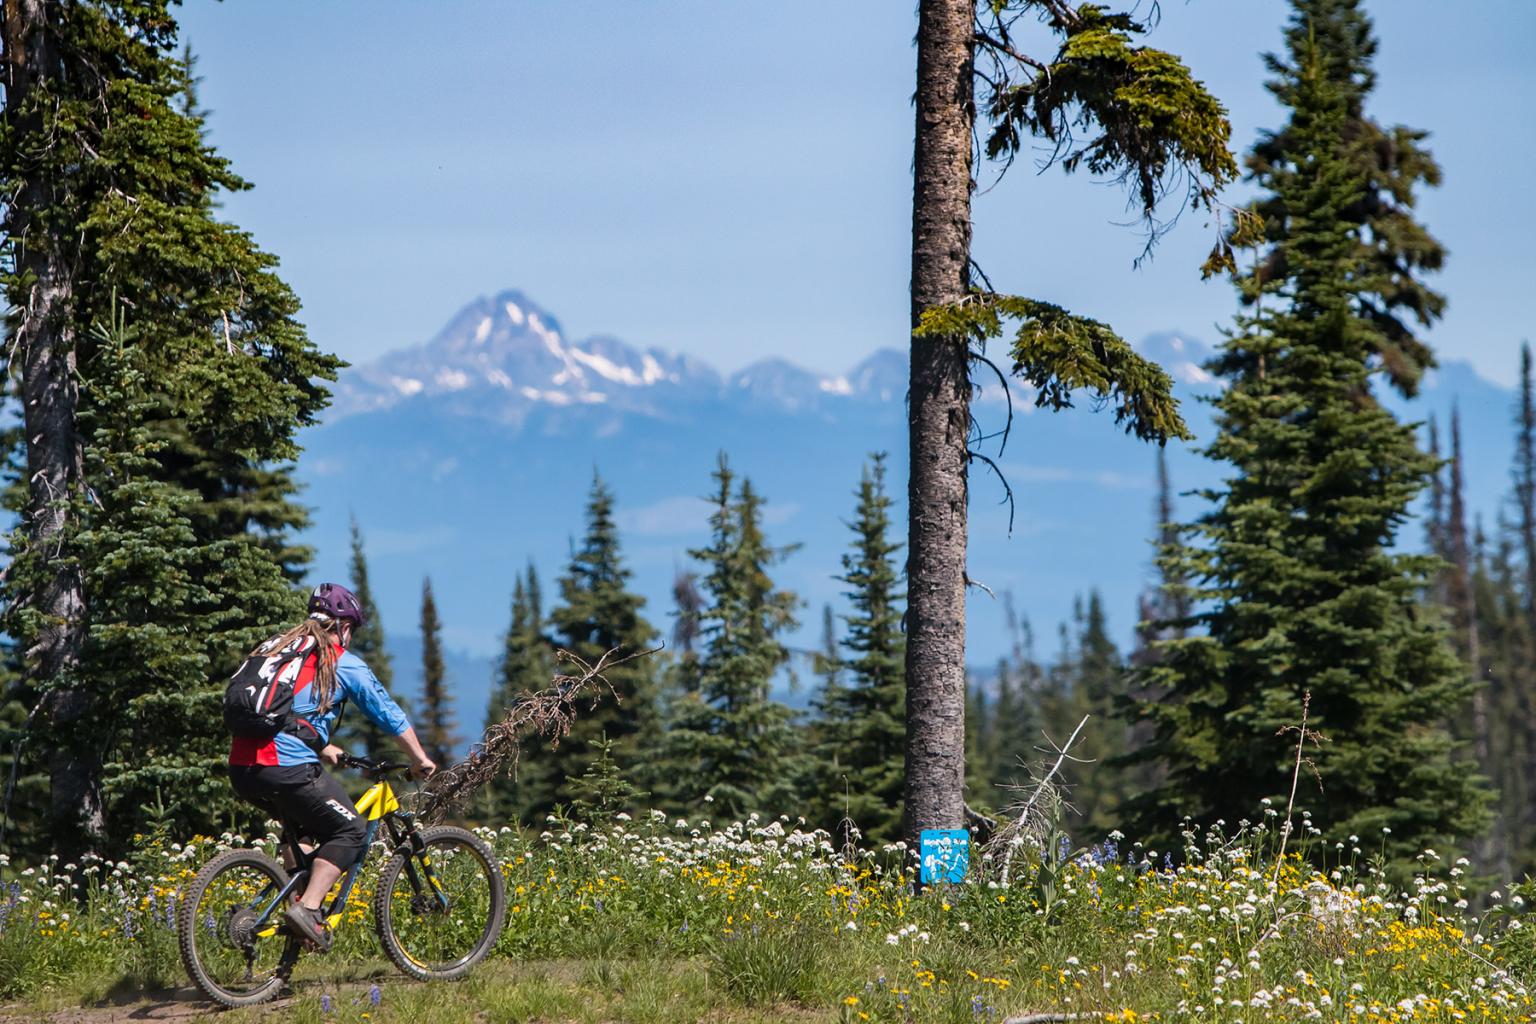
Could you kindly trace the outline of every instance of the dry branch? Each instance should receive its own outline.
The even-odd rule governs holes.
[[[549,688],[538,691],[525,690],[502,720],[488,728],[468,758],[433,775],[423,790],[417,814],[428,824],[440,821],[446,813],[463,804],[476,790],[500,775],[516,772],[524,740],[531,735],[549,739],[552,748],[568,735],[579,712],[593,710],[606,694],[621,704],[622,700],[604,675],[606,671],[661,650],[661,646],[616,657],[620,648],[610,649],[593,664],[562,648],[556,652],[557,662],[574,665],[575,673],[555,675]]]
[[[1058,756],[1055,761],[1033,787],[1028,799],[1006,808],[1004,814],[1012,820],[994,835],[991,845],[1003,851],[1001,882],[1005,887],[1008,883],[1014,850],[1022,841],[1033,840],[1038,846],[1048,839],[1054,821],[1042,809],[1054,802],[1060,791],[1053,779],[1066,760],[1081,761],[1069,754],[1090,717],[1085,715],[1064,745],[1052,748]],[[1005,788],[1021,791],[1027,787],[1010,786]]]

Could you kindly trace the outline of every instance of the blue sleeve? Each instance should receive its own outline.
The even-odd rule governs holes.
[[[371,722],[392,735],[399,735],[410,728],[410,723],[402,710],[364,662],[354,655],[345,652],[337,664],[337,679],[347,696]]]

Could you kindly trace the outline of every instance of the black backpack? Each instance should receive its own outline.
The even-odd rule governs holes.
[[[226,729],[232,736],[269,741],[282,732],[289,732],[317,750],[322,744],[318,732],[310,722],[293,711],[294,698],[309,682],[297,683],[307,660],[317,656],[313,637],[299,637],[281,649],[276,649],[281,636],[270,639],[256,649],[232,676],[226,690],[223,713]]]

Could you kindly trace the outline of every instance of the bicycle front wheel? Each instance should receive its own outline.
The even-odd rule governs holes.
[[[184,965],[194,984],[213,1001],[227,1007],[253,1006],[275,997],[283,985],[284,957],[290,938],[273,927],[280,922],[283,907],[275,907],[266,917],[262,916],[289,880],[280,864],[258,851],[236,849],[220,854],[200,870],[182,901],[177,921],[178,941]]]
[[[472,833],[452,826],[437,826],[421,832],[424,848],[419,854],[407,846],[400,847],[382,869],[374,896],[375,926],[386,954],[402,972],[422,980],[458,980],[487,955],[501,934],[505,910],[505,884],[491,848]]]

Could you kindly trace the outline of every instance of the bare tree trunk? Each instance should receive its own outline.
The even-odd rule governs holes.
[[[967,528],[967,445],[970,393],[967,338],[913,339],[909,391],[910,450],[907,644],[906,648],[907,716],[904,831],[914,851],[920,829],[964,827],[965,599]],[[969,281],[971,168],[973,128],[973,0],[920,0],[919,13],[914,171],[911,315],[914,329],[923,310],[964,299]]]
[[[83,484],[83,453],[76,420],[78,397],[72,309],[75,283],[63,227],[37,216],[57,200],[57,186],[45,157],[37,161],[11,207],[6,229],[15,247],[16,268],[26,285],[25,294],[12,297],[19,309],[14,322],[16,360],[20,363],[28,484],[25,518],[28,548],[46,567],[28,602],[43,623],[25,655],[32,680],[45,691],[41,714],[50,745],[51,831],[61,845],[75,853],[98,846],[106,831],[100,784],[100,755],[82,729],[92,711],[91,695],[74,680],[83,637],[85,599],[81,574],[63,549],[72,501]],[[45,132],[41,114],[27,109],[35,91],[61,81],[57,7],[44,0],[3,0],[7,117],[19,137],[34,145]]]

